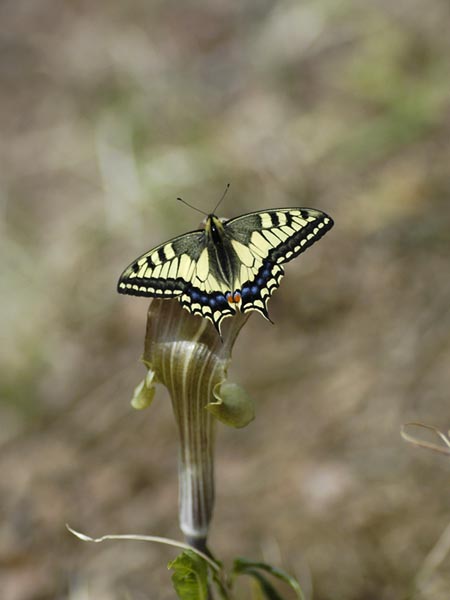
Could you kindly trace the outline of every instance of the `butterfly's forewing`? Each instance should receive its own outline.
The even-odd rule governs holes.
[[[242,300],[241,311],[246,312],[254,309],[268,318],[267,301],[278,286],[284,274],[282,264],[293,259],[319,239],[333,226],[333,221],[328,215],[315,209],[301,208],[289,208],[260,211],[241,216],[231,220],[225,224],[225,229],[231,240],[241,264],[239,281],[235,285],[240,289]]]
[[[197,262],[205,244],[205,234],[203,230],[191,232],[175,238],[145,253],[128,266],[119,278],[118,287],[119,293],[142,296],[167,298],[180,296],[191,283],[196,271]]]

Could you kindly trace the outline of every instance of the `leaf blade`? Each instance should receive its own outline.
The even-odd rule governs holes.
[[[298,600],[305,600],[305,597],[299,584],[295,578],[287,573],[283,570],[262,562],[254,561],[239,557],[234,561],[232,574],[235,576],[245,574],[255,577],[255,572],[263,571],[284,582],[296,593]]]
[[[199,556],[191,550],[186,550],[168,564],[168,568],[174,571],[172,578],[172,582],[175,590],[178,596],[181,600],[207,600],[208,594],[208,571],[206,562]]]

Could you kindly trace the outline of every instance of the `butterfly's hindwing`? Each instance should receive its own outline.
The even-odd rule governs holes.
[[[241,309],[243,313],[252,310],[260,312],[265,317],[269,320],[267,303],[272,294],[279,285],[284,274],[283,268],[279,265],[272,265],[269,261],[265,261],[259,269],[256,277],[252,280],[248,280],[243,283],[241,289],[242,305]]]
[[[203,316],[213,322],[217,329],[220,329],[220,324],[225,317],[232,316],[235,312],[230,306],[223,292],[205,292],[194,286],[188,286],[181,298],[181,302],[182,306],[194,314]]]

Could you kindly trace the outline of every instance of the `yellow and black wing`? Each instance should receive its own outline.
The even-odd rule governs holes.
[[[119,293],[130,295],[165,298],[177,298],[185,309],[194,314],[202,316],[212,321],[218,330],[223,319],[234,314],[235,310],[229,305],[225,295],[228,290],[226,283],[221,279],[210,243],[208,246],[205,230],[201,229],[184,234],[154,248],[133,261],[120,276],[117,288]]]
[[[326,214],[319,210],[307,208],[283,208],[255,212],[232,219],[224,224],[225,230],[230,238],[240,264],[238,280],[235,284],[241,295],[241,312],[256,310],[268,318],[267,303],[273,292],[279,285],[284,273],[282,264],[291,260],[303,252],[322,237],[333,225],[333,220]]]
[[[168,298],[180,296],[195,277],[199,258],[205,245],[205,233],[203,229],[184,234],[154,248],[133,261],[124,271],[118,280],[118,293],[141,296]]]

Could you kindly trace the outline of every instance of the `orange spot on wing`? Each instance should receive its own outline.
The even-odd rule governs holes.
[[[228,303],[233,304],[238,304],[241,300],[241,296],[240,292],[236,291],[233,294],[229,293],[226,296]]]

